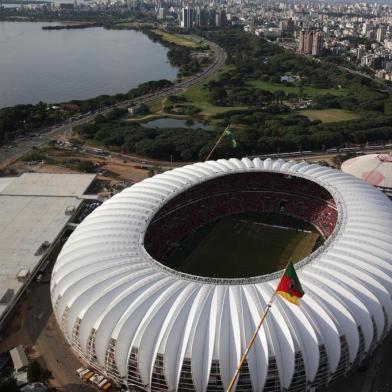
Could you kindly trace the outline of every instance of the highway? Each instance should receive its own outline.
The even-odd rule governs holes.
[[[223,49],[211,41],[204,40],[205,44],[209,45],[214,54],[213,62],[205,68],[199,73],[175,83],[171,87],[163,89],[159,91],[141,96],[132,100],[122,102],[114,106],[93,113],[59,126],[52,127],[52,129],[46,131],[42,131],[34,137],[17,140],[10,146],[0,148],[0,169],[5,167],[19,158],[32,149],[41,147],[61,134],[71,131],[74,126],[81,125],[91,121],[99,114],[104,114],[115,108],[126,108],[134,104],[148,104],[160,98],[171,95],[177,94],[209,77],[221,69],[225,62],[227,56]]]

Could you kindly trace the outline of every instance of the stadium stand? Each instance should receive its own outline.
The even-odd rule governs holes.
[[[168,252],[188,235],[202,226],[225,216],[251,212],[276,213],[293,217],[310,223],[317,228],[326,240],[331,234],[335,227],[338,215],[335,203],[331,195],[323,188],[317,184],[302,178],[274,173],[263,172],[265,173],[231,174],[208,181],[180,194],[168,202],[154,217],[147,230],[145,238],[145,247],[152,257],[159,260],[163,260]]]

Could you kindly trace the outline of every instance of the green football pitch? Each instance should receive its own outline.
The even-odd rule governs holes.
[[[275,216],[262,214],[242,214],[234,216],[222,218],[201,228],[184,239],[170,254],[165,260],[164,263],[174,269],[191,274],[208,277],[235,278],[255,276],[277,271],[285,267],[288,261],[296,262],[309,255],[322,238],[315,228],[305,222],[275,214]]]

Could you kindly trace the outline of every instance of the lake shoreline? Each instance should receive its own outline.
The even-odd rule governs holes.
[[[48,30],[46,31],[57,30],[63,30],[78,29],[82,29],[98,27],[103,27],[103,23],[82,23],[78,24],[71,24],[55,26],[50,25],[44,26],[43,25],[42,30]]]

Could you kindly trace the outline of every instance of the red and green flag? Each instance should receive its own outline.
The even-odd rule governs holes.
[[[297,275],[294,267],[291,261],[290,261],[287,266],[278,285],[276,292],[281,296],[290,302],[294,304],[299,305],[299,301],[302,296],[303,298],[304,292],[300,282]]]

